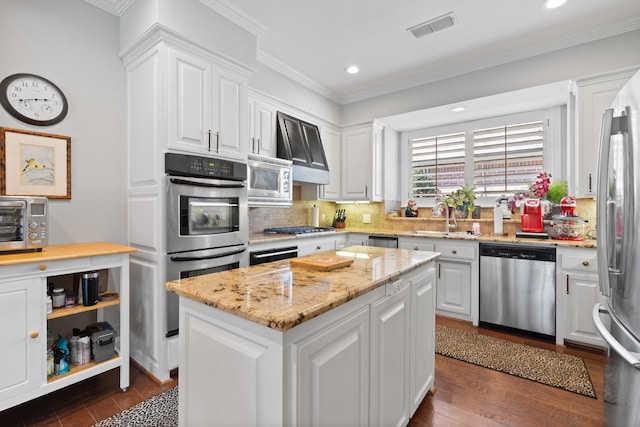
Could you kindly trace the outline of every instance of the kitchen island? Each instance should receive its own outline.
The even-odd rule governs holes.
[[[167,283],[167,289],[180,295],[180,425],[195,425],[291,426],[300,425],[405,425],[434,383],[435,275],[433,261],[439,254],[434,252],[356,246],[295,259],[329,264],[338,261],[352,261],[349,265],[329,271],[292,265],[292,259],[184,279]]]

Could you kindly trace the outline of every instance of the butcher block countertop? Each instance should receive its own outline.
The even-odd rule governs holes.
[[[358,246],[309,256],[309,260],[318,263],[325,256],[328,266],[340,259],[353,261],[350,265],[326,271],[300,266],[292,266],[289,259],[168,282],[165,288],[177,294],[279,331],[285,331],[398,278],[402,274],[409,272],[435,259],[440,254],[433,252]],[[299,256],[298,261],[306,259]]]
[[[132,247],[106,242],[94,242],[90,243],[82,243],[50,246],[45,248],[39,252],[29,252],[0,254],[0,266],[4,266],[61,260],[106,255],[129,253],[137,251],[137,249]]]

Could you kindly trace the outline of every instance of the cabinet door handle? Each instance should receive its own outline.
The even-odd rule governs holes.
[[[368,196],[368,185],[365,185],[365,198],[369,197]]]
[[[438,264],[438,279],[442,278],[441,277],[441,264]]]
[[[257,143],[257,154],[260,154],[260,138],[258,138],[256,139]]]
[[[208,150],[210,153],[211,149],[211,131],[209,128],[208,133]]]
[[[251,143],[252,145],[251,149],[252,154],[253,153],[257,152],[255,150],[255,137],[251,137]]]
[[[566,294],[569,295],[569,275],[566,275]]]
[[[31,333],[30,336],[33,339],[35,339],[39,337],[39,333],[36,331],[35,331]]]
[[[38,266],[39,270],[44,271],[47,269],[47,265],[43,264],[42,264]]]
[[[588,267],[589,265],[589,261],[586,261],[586,260],[582,262],[583,266]]]
[[[219,151],[219,139],[220,133],[218,130],[216,133],[216,153],[220,152]]]
[[[588,175],[588,191],[591,192],[592,192],[592,175],[590,172]]]

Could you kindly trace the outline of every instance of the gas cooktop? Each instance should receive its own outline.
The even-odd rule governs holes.
[[[323,232],[330,232],[335,230],[334,227],[325,227],[303,226],[293,226],[291,227],[281,227],[265,228],[263,231],[268,234],[291,234],[295,235],[302,234],[314,233]]]

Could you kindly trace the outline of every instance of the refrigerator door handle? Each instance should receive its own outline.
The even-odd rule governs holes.
[[[610,138],[613,118],[613,109],[609,109],[604,112],[603,116],[601,129],[600,148],[598,163],[598,177],[596,214],[599,219],[607,218],[608,202],[607,198],[609,154],[610,150],[611,142]],[[606,229],[606,220],[601,220],[597,228],[597,258],[599,266],[599,271],[606,274],[601,274],[599,283],[600,289],[604,296],[610,296],[611,294],[608,274],[609,270],[609,243],[607,239],[610,234]]]
[[[640,370],[640,354],[628,351],[625,347],[616,340],[607,329],[600,318],[599,314],[602,313],[608,314],[612,321],[616,323],[621,330],[625,329],[619,322],[615,316],[613,316],[607,308],[598,303],[594,305],[592,312],[592,317],[597,330],[609,346],[628,363],[635,368]]]

